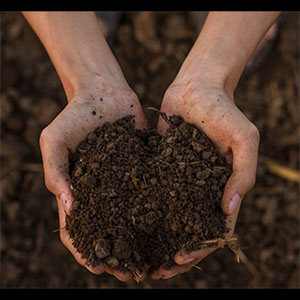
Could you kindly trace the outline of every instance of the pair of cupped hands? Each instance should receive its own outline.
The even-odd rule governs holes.
[[[141,129],[147,127],[143,111],[137,96],[128,84],[106,83],[94,84],[89,88],[80,90],[73,93],[64,109],[57,116],[42,132],[40,138],[40,145],[43,159],[45,182],[48,189],[56,196],[59,216],[60,236],[62,242],[74,256],[78,263],[85,267],[94,274],[100,274],[106,271],[122,281],[127,281],[134,276],[128,271],[124,273],[102,264],[92,267],[86,264],[86,260],[81,255],[72,245],[72,241],[65,227],[65,216],[71,212],[74,198],[70,189],[69,164],[69,155],[73,153],[80,142],[85,139],[86,135],[105,122],[112,122],[129,114],[134,115],[136,127]],[[227,225],[230,230],[226,236],[228,240],[233,234],[242,198],[251,189],[255,182],[259,136],[257,129],[234,104],[233,94],[220,87],[212,84],[209,80],[197,81],[187,80],[187,76],[177,76],[173,82],[166,91],[162,100],[161,111],[169,115],[178,115],[188,122],[198,126],[212,141],[221,155],[226,158],[227,163],[232,164],[233,173],[228,180],[225,187],[221,204],[222,209],[227,216]],[[208,248],[186,253],[182,248],[174,257],[176,265],[167,271],[161,267],[151,274],[153,279],[168,278],[186,272],[217,248]],[[167,123],[160,118],[157,125],[158,132],[163,134],[167,127]],[[146,268],[141,274],[140,281],[144,280],[147,276]]]
[[[77,261],[93,273],[100,274],[105,271],[116,276],[119,280],[126,281],[133,277],[130,272],[123,273],[102,264],[92,268],[74,247],[68,233],[65,229],[65,218],[71,211],[74,198],[70,189],[69,164],[69,155],[75,151],[77,146],[88,134],[105,122],[113,122],[130,114],[135,116],[136,127],[141,129],[147,127],[142,108],[137,96],[128,84],[117,61],[112,53],[101,32],[95,14],[91,12],[24,12],[23,14],[43,43],[54,65],[61,80],[69,102],[58,116],[41,132],[40,141],[46,186],[57,198],[60,228],[60,237],[63,243],[71,252]],[[169,116],[178,115],[188,122],[200,128],[214,144],[219,152],[232,167],[233,171],[225,186],[221,206],[228,219],[227,227],[231,229],[225,239],[230,239],[233,234],[242,199],[255,183],[259,140],[259,131],[245,116],[234,103],[234,91],[242,73],[260,41],[281,12],[210,12],[196,41],[175,78],[165,92],[160,110]],[[168,271],[161,267],[150,274],[154,279],[167,278],[186,272],[217,248],[208,248],[186,253],[182,248],[174,257],[176,265]],[[158,132],[163,134],[168,125],[160,118],[157,125]],[[148,274],[145,267],[139,279],[144,280]]]

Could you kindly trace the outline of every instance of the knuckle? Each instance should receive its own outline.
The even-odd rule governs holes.
[[[254,186],[256,182],[256,174],[255,174],[251,176],[249,176],[249,181],[248,185],[249,189],[248,191],[252,189]]]
[[[47,176],[47,174],[45,174],[44,179],[45,185],[49,191],[54,193],[55,189],[55,185],[54,181],[51,176]]]
[[[258,128],[252,123],[250,123],[249,130],[248,134],[251,141],[256,142],[258,145],[260,138],[260,134]]]
[[[235,142],[239,145],[244,147],[249,152],[257,152],[259,146],[260,138],[260,134],[258,129],[254,124],[249,121],[247,125],[241,130],[235,134]]]
[[[50,135],[51,135],[49,128],[49,126],[48,126],[44,128],[41,133],[39,139],[40,146],[43,150],[43,148],[47,143],[48,145]]]

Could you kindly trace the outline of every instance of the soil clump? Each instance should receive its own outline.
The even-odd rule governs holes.
[[[96,276],[80,265],[62,244],[57,231],[59,227],[56,200],[45,187],[41,154],[38,141],[41,132],[66,105],[66,97],[60,81],[47,53],[27,22],[19,12],[1,12],[1,51],[3,75],[1,79],[1,187],[1,287],[10,288],[133,288],[137,289],[150,288],[294,288],[299,288],[299,184],[270,171],[267,165],[258,161],[256,184],[244,197],[235,228],[235,233],[249,261],[234,264],[233,254],[227,247],[210,255],[198,265],[203,271],[193,268],[185,273],[167,280],[153,280],[149,275],[146,280],[148,285],[138,284],[133,280],[123,282],[106,273]],[[299,12],[283,12],[279,20],[280,30],[276,44],[260,70],[242,75],[235,93],[236,106],[259,128],[261,138],[259,157],[264,156],[294,170],[299,170]],[[146,108],[150,106],[160,109],[163,95],[181,67],[184,60],[199,34],[193,28],[187,12],[151,12],[150,18],[148,12],[123,12],[120,25],[117,30],[113,50],[130,87],[137,93],[149,124],[153,127],[157,124],[157,114]],[[144,15],[145,22],[152,17],[151,25],[142,27],[148,29],[153,24],[154,35],[148,34],[148,41],[137,39],[137,25],[142,31],[140,15]],[[160,43],[160,53],[155,53],[147,45]],[[182,24],[185,35],[180,34],[176,24]]]
[[[182,247],[188,251],[199,249],[204,241],[223,237],[228,230],[226,226],[226,216],[222,211],[220,205],[225,184],[231,173],[231,168],[217,152],[207,137],[193,125],[185,122],[179,116],[172,116],[168,119],[169,127],[163,137],[152,129],[141,130],[135,129],[133,116],[127,116],[111,124],[105,123],[93,131],[79,145],[70,162],[70,172],[73,193],[76,200],[73,204],[71,214],[66,217],[66,228],[69,232],[74,246],[90,264],[94,266],[102,262],[111,267],[138,273],[147,265],[150,271],[162,266],[167,269],[175,265],[174,256]]]

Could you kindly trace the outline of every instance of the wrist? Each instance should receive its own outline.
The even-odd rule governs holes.
[[[217,90],[224,91],[233,102],[233,95],[240,76],[239,72],[233,72],[229,67],[227,68],[220,64],[215,60],[211,56],[210,58],[203,56],[191,61],[186,60],[187,64],[184,63],[172,84],[173,88],[175,85],[177,91],[181,90],[183,94],[188,93],[193,90],[203,90],[201,91]]]
[[[91,94],[99,94],[103,93],[113,95],[124,92],[133,92],[129,86],[125,78],[121,72],[110,70],[104,70],[104,68],[93,66],[96,68],[92,69],[79,70],[72,72],[70,76],[60,76],[69,103],[75,95],[79,94],[83,91],[90,91]]]
[[[121,85],[126,86],[126,81],[119,66],[110,49],[103,35],[100,30],[98,22],[94,13],[90,12],[25,12],[24,15],[27,20],[41,40],[47,51],[51,60],[54,65],[62,83],[69,101],[78,91],[88,89],[94,86],[101,88],[105,86],[110,86],[116,88]]]
[[[66,52],[52,58],[52,61],[55,66],[66,93],[68,101],[77,93],[82,90],[94,89],[95,88],[100,91],[109,89],[113,90],[126,89],[130,89],[121,69],[119,65],[108,46],[106,42],[102,36],[98,36],[98,40],[103,40],[96,45],[89,44],[87,47],[78,47],[70,52],[68,48]]]
[[[199,36],[184,63],[178,75],[179,78],[185,78],[186,82],[192,81],[208,83],[225,90],[227,94],[232,95],[245,68],[258,43],[278,16],[279,12],[211,12],[208,16]]]
[[[182,66],[174,81],[174,85],[180,83],[186,86],[190,85],[190,86],[208,89],[220,89],[225,91],[231,99],[246,64],[246,60],[240,57],[239,59],[232,54],[226,55],[220,55],[218,46],[211,43],[207,44],[201,41],[197,41]]]

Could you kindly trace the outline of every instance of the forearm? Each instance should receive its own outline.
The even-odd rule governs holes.
[[[93,84],[98,86],[105,85],[106,82],[117,82],[126,85],[126,81],[116,60],[110,50],[100,30],[95,14],[91,12],[23,12],[24,16],[40,39],[48,53],[54,65],[61,80],[68,98],[71,99],[75,92],[79,89],[84,89]]]
[[[279,15],[279,12],[210,12],[201,32],[192,49],[184,63],[180,71],[180,75],[188,73],[192,74],[194,79],[206,78],[215,82],[216,85],[225,85],[223,89],[232,91],[234,90],[244,69],[261,39]]]

